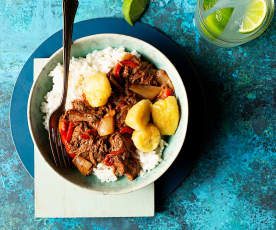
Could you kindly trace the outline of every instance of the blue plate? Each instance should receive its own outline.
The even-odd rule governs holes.
[[[178,186],[189,173],[198,155],[198,145],[196,141],[201,137],[204,126],[204,119],[205,105],[201,88],[193,68],[191,64],[185,55],[183,49],[163,34],[155,29],[142,23],[136,23],[133,27],[128,25],[123,19],[104,18],[94,19],[79,22],[74,25],[74,29],[73,40],[90,35],[102,33],[114,33],[123,34],[138,38],[147,42],[156,47],[168,57],[176,67],[183,79],[188,95],[190,105],[190,117],[188,129],[184,145],[177,159],[161,178],[156,181],[156,196],[158,200],[165,197]],[[10,118],[13,140],[20,158],[31,176],[34,176],[34,156],[33,145],[28,127],[27,118],[27,103],[29,94],[33,81],[33,58],[48,58],[57,50],[62,46],[62,31],[58,31],[41,44],[29,58],[21,71],[15,85],[11,102]]]

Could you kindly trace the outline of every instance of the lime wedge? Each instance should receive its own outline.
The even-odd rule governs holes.
[[[204,10],[208,10],[214,6],[217,2],[219,0],[204,0],[203,4],[203,8]]]
[[[222,8],[207,16],[204,22],[207,27],[207,29],[215,35],[218,36],[221,34],[228,23],[229,20],[233,12],[234,8]]]
[[[139,18],[143,13],[146,8],[147,4],[148,4],[148,0],[124,0],[122,8],[122,11],[125,19],[130,25],[134,25],[132,24],[139,19]]]
[[[267,10],[267,6],[265,0],[252,0],[249,5],[244,17],[242,23],[240,27],[239,32],[244,33],[248,33],[253,31],[259,27],[262,23],[266,15]]]

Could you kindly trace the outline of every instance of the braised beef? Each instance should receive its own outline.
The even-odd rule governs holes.
[[[126,99],[125,100],[128,105],[132,107],[134,105],[139,101],[139,98],[142,98],[140,96],[136,94],[131,91],[128,91],[128,95]]]
[[[159,85],[157,81],[156,80],[156,72],[153,68],[152,64],[151,64],[147,62],[141,62],[141,63],[138,67],[134,68],[131,74],[129,74],[128,79],[129,77],[129,82],[132,84],[150,85],[154,85],[158,86]]]
[[[109,140],[111,144],[111,151],[116,153],[117,151],[119,154],[114,156],[114,165],[113,165],[115,172],[121,175],[126,175],[129,180],[133,180],[136,176],[137,177],[141,169],[140,165],[139,160],[136,159],[136,149],[131,139],[131,136],[125,135],[126,134],[123,135],[119,133],[114,133],[116,134],[111,135]],[[120,154],[120,150],[124,150],[126,152],[121,153]]]
[[[99,118],[96,114],[90,113],[80,112],[77,110],[71,110],[67,111],[68,120],[74,122],[81,122],[83,121],[88,122],[96,122],[100,119]]]
[[[71,146],[75,149],[79,147],[80,143],[80,139],[81,135],[84,131],[85,128],[83,126],[86,124],[82,122],[78,122],[80,123],[75,123],[74,132],[73,130],[72,138],[70,142]]]
[[[135,179],[141,170],[141,165],[136,152],[136,148],[132,141],[130,133],[119,133],[124,128],[126,128],[125,119],[130,108],[142,99],[139,95],[129,89],[129,86],[134,84],[139,85],[147,85],[167,87],[174,89],[165,71],[155,69],[153,65],[146,61],[143,61],[132,55],[128,55],[120,64],[121,66],[118,77],[118,71],[111,69],[107,76],[111,83],[112,89],[112,93],[108,100],[107,104],[98,108],[92,108],[86,100],[85,95],[83,96],[83,100],[74,100],[72,103],[72,109],[68,110],[62,118],[74,123],[74,128],[71,140],[65,144],[69,150],[77,156],[72,160],[75,165],[83,175],[90,175],[94,167],[108,159],[113,168],[114,172],[119,175],[124,175],[130,180]],[[115,125],[113,134],[101,137],[97,131],[98,125],[103,117],[111,111],[115,111],[114,122]],[[157,95],[154,99],[158,99]]]
[[[91,107],[86,101],[80,100],[75,100],[73,101],[72,102],[72,106],[73,110],[76,110],[80,112],[92,112],[92,108]]]
[[[115,151],[115,152],[120,150],[123,149],[126,151],[131,152],[135,152],[135,147],[129,135],[127,134],[121,134],[118,132],[113,134],[112,134],[109,139],[109,141],[111,145],[111,151]]]
[[[124,175],[130,180],[132,180],[136,178],[141,170],[141,168],[139,160],[135,158],[131,155],[127,154],[120,154],[122,155],[114,156],[114,162],[113,166],[115,174]]]
[[[126,176],[128,180],[133,180],[138,176],[140,171],[141,171],[141,168],[139,160],[135,158],[128,158],[126,163],[125,164],[126,168],[125,173],[124,175]]]
[[[121,176],[125,174],[125,164],[124,164],[121,156],[114,156],[114,163],[113,165],[114,171],[116,175],[119,174]]]
[[[92,144],[93,146],[94,142],[92,138],[90,139],[81,139],[80,137],[79,147],[76,151],[76,154],[81,156],[86,159],[91,161],[94,166],[97,164],[96,160],[94,160],[94,158],[90,156],[90,152],[92,151],[91,146]]]
[[[173,91],[174,89],[174,87],[167,73],[165,72],[167,71],[161,70],[156,70],[156,79],[159,84],[164,87],[168,87],[172,89]]]
[[[131,134],[123,134],[121,137],[123,140],[124,145],[126,150],[132,155],[130,156],[135,156],[136,158],[136,148],[131,138]]]
[[[124,143],[121,135],[122,134],[116,133],[112,135],[111,135],[109,139],[111,146],[111,151],[118,151],[122,149],[125,149]]]
[[[125,123],[126,122],[124,122],[127,115],[128,109],[129,111],[129,106],[127,105],[126,105],[119,107],[117,110],[117,112],[115,116],[115,125],[119,130],[124,127]]]
[[[98,121],[110,110],[109,106],[102,106],[98,108],[92,108],[86,101],[78,100],[74,100],[72,103],[72,109],[67,111],[66,113],[66,117],[67,115],[69,121],[76,122],[80,122],[84,121],[86,122],[93,123]]]
[[[108,154],[109,150],[109,146],[110,144],[108,142],[108,136],[100,137],[99,135],[96,141],[95,141],[91,147],[92,147],[92,152],[95,159],[98,163],[99,163],[104,160],[106,154]]]

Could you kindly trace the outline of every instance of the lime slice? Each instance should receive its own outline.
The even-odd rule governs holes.
[[[212,40],[216,40],[216,36],[215,38],[210,32],[209,33],[202,23],[200,23],[200,28],[201,26],[202,31],[208,38]]]
[[[267,6],[265,0],[252,0],[249,5],[244,17],[242,23],[240,27],[239,32],[244,33],[248,33],[253,31],[259,27],[262,23],[266,15],[267,10]]]
[[[203,8],[204,10],[208,10],[214,6],[217,2],[219,0],[204,0],[203,4]]]
[[[146,8],[147,4],[148,4],[148,0],[124,0],[122,8],[122,11],[125,19],[130,25],[134,25],[132,24],[139,19],[139,18],[143,13]]]
[[[207,16],[205,20],[204,19],[205,24],[207,27],[207,29],[215,35],[218,36],[221,34],[228,23],[229,20],[233,12],[234,8],[222,8]]]

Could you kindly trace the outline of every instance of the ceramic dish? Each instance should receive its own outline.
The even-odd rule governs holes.
[[[175,134],[167,139],[168,145],[165,149],[162,156],[163,160],[158,166],[151,171],[147,173],[142,177],[138,177],[133,181],[128,181],[124,176],[115,182],[109,183],[102,183],[93,175],[85,177],[80,174],[77,169],[64,169],[56,168],[51,159],[51,155],[47,132],[43,126],[43,115],[40,110],[40,105],[43,100],[44,95],[51,90],[52,84],[51,79],[47,77],[50,71],[54,69],[58,62],[62,62],[62,48],[52,55],[47,63],[42,70],[37,79],[33,84],[29,97],[28,106],[28,124],[33,141],[36,147],[40,152],[45,160],[58,175],[81,187],[106,194],[118,194],[130,192],[140,189],[155,181],[168,169],[175,159],[180,151],[184,141],[187,129],[188,121],[188,102],[185,88],[180,76],[172,63],[168,59],[168,58],[157,49],[144,41],[128,36],[116,34],[99,34],[82,38],[75,41],[72,46],[71,55],[75,57],[83,57],[94,50],[100,50],[109,47],[124,47],[128,50],[134,49],[151,62],[159,69],[163,69],[167,72],[171,79],[175,88],[176,97],[177,97],[180,109],[180,119],[178,128]]]

